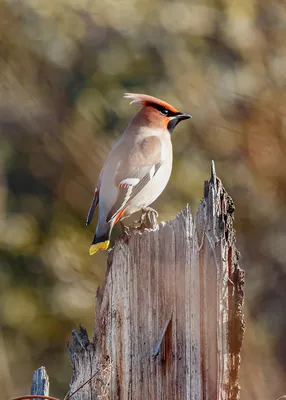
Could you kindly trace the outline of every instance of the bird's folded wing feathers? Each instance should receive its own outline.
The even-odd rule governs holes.
[[[109,222],[124,208],[128,205],[128,204],[146,185],[149,181],[153,179],[160,167],[162,163],[158,163],[152,166],[148,166],[148,169],[144,176],[141,179],[134,176],[132,178],[128,178],[121,181],[118,186],[120,190],[118,196],[107,217],[106,221]],[[147,168],[145,166],[140,172],[145,172]]]
[[[107,217],[106,221],[109,222],[120,212],[126,207],[135,196],[139,194],[142,189],[153,179],[161,166],[161,140],[155,136],[151,136],[146,138],[145,138],[139,143],[137,151],[137,157],[134,157],[134,164],[128,167],[127,169],[123,162],[119,165],[119,169],[117,173],[116,182],[119,189],[118,196]]]
[[[99,199],[99,192],[98,188],[95,188],[94,195],[89,211],[86,220],[86,225],[87,227],[90,223],[93,217],[95,209],[98,203]]]
[[[94,195],[88,214],[86,220],[86,226],[88,226],[92,220],[95,210],[99,202],[99,195],[102,177],[104,170],[104,168],[102,168],[101,172],[100,172],[96,186],[94,190]]]

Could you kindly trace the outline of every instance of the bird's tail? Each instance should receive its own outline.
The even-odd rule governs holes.
[[[95,254],[98,250],[107,250],[109,246],[110,242],[110,237],[113,227],[122,217],[125,211],[125,208],[118,213],[117,214],[114,218],[107,222],[102,223],[104,224],[99,223],[95,234],[93,240],[92,244],[89,250],[89,254],[91,255]]]
[[[109,246],[110,242],[110,230],[107,230],[109,231],[105,234],[98,236],[95,233],[93,241],[91,247],[90,245],[89,254],[91,255],[95,254],[98,250],[107,250]]]

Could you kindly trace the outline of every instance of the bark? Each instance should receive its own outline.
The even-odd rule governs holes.
[[[160,224],[156,230],[132,231],[129,237],[119,238],[108,257],[106,277],[103,285],[97,292],[94,341],[89,342],[86,332],[82,327],[79,332],[74,331],[70,348],[73,369],[71,394],[92,376],[96,374],[72,399],[93,400],[99,398],[105,399],[194,399],[198,400],[239,399],[238,373],[240,362],[240,352],[244,333],[243,300],[244,273],[238,266],[239,254],[235,246],[235,232],[233,228],[234,203],[216,177],[213,163],[211,180],[205,183],[204,197],[200,203],[197,216],[193,219],[188,206],[172,221]]]

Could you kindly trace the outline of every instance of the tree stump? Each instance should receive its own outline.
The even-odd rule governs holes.
[[[114,399],[131,400],[150,399],[235,400],[239,398],[238,374],[244,329],[244,318],[242,314],[244,275],[238,264],[239,254],[235,246],[235,232],[233,228],[234,203],[223,187],[221,181],[216,176],[213,162],[210,181],[205,182],[204,195],[195,218],[191,214],[188,206],[173,220],[159,225],[157,230],[131,231],[129,238],[120,238],[109,253],[105,282],[97,293],[94,341],[89,341],[85,330],[73,331],[72,340],[69,346],[73,369],[70,393],[83,386],[71,399],[76,400]]]

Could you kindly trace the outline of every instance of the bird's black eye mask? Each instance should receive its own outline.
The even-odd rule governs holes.
[[[151,103],[148,105],[158,110],[162,115],[171,119],[168,121],[167,128],[170,134],[172,133],[177,124],[181,121],[192,117],[191,115],[182,113],[180,112],[175,112],[158,104],[154,103]]]
[[[172,117],[177,116],[182,114],[179,112],[174,112],[162,106],[155,103],[150,103],[149,105],[154,108],[158,110],[161,114],[167,117]]]

